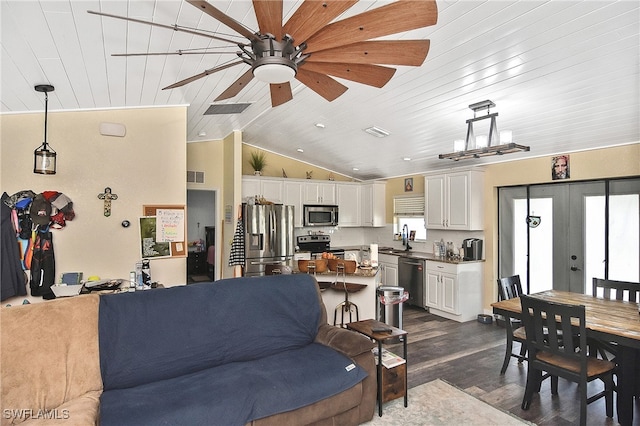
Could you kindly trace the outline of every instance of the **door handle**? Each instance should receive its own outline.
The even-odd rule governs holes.
[[[580,268],[574,265],[573,265],[570,267],[571,271],[577,271],[581,270]]]

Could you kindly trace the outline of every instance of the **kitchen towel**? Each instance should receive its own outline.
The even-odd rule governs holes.
[[[371,266],[373,267],[377,267],[378,265],[378,244],[370,244],[370,258]]]

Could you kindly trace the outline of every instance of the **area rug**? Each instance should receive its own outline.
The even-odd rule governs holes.
[[[408,407],[404,408],[404,399],[400,398],[384,404],[382,417],[378,416],[377,406],[373,420],[363,424],[370,426],[387,425],[391,426],[408,425],[424,426],[479,425],[497,425],[501,426],[518,425],[533,425],[533,423],[522,420],[511,414],[504,412],[441,380],[435,380],[408,390]]]

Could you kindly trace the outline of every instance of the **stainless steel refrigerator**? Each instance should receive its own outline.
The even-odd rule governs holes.
[[[243,215],[245,239],[245,276],[258,276],[267,274],[284,265],[291,265],[295,249],[294,236],[294,207],[285,205],[253,205],[243,204]]]

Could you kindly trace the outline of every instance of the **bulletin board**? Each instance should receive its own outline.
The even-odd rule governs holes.
[[[167,245],[169,248],[168,256],[163,254],[156,256],[142,256],[143,258],[168,257],[187,257],[186,224],[186,205],[143,205],[143,216],[140,221],[149,220],[149,223],[155,223],[156,229],[154,233],[154,238],[159,245]],[[145,250],[141,247],[141,253]]]

